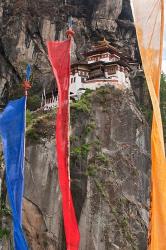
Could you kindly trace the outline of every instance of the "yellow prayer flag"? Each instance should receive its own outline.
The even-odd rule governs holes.
[[[162,123],[160,109],[159,93],[160,91],[160,80],[162,59],[163,41],[164,19],[164,0],[131,0],[138,41],[139,46],[144,70],[150,94],[153,107],[153,120],[151,138],[152,171],[151,174],[152,183],[151,192],[151,205],[150,218],[149,235],[148,250],[166,250],[166,164],[164,142]]]

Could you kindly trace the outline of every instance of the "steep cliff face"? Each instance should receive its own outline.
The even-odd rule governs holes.
[[[133,249],[137,249],[141,250],[146,249],[148,218],[149,176],[150,166],[149,143],[149,130],[144,118],[139,110],[138,110],[132,93],[120,91],[109,87],[100,89],[95,92],[86,94],[79,102],[72,104],[71,111],[72,126],[71,137],[71,181],[75,207],[81,234],[80,250],[95,250],[99,249],[106,250],[121,249],[126,250]],[[61,197],[58,182],[55,155],[55,145],[54,138],[49,136],[43,129],[43,134],[46,133],[40,141],[29,141],[26,153],[25,189],[24,202],[24,218],[23,223],[31,249],[41,249],[39,250],[51,249],[58,250],[65,249],[64,241],[63,224],[61,210]],[[49,134],[54,133],[53,123],[54,118],[48,121],[44,120],[50,128]]]
[[[30,62],[33,68],[33,76],[32,83],[37,83],[38,87],[37,94],[41,94],[43,84],[49,87],[54,80],[47,57],[46,40],[64,39],[67,26],[67,19],[71,14],[73,17],[75,34],[72,57],[73,61],[77,59],[83,59],[82,53],[94,42],[99,40],[104,36],[116,47],[120,48],[134,59],[138,58],[135,30],[133,25],[130,4],[130,0],[114,0],[110,1],[98,0],[94,1],[90,0],[71,0],[65,1],[59,0],[55,1],[51,0],[44,1],[38,0],[34,1],[30,0],[13,0],[11,1],[3,0],[0,5],[0,87],[1,104],[5,103],[16,87],[16,84],[20,84],[24,77],[26,64]]]
[[[149,151],[149,133],[148,126],[142,114],[138,109],[132,92],[126,92],[110,88],[102,88],[93,93],[88,93],[79,101],[73,104],[71,108],[71,184],[75,207],[81,234],[81,241],[80,250],[124,250],[137,249],[142,250],[146,249],[146,243],[148,219],[149,175],[150,158]],[[0,6],[0,105],[6,103],[12,94],[24,78],[26,64],[31,63],[33,70],[32,82],[35,87],[34,94],[40,96],[43,86],[49,87],[55,82],[47,56],[46,40],[65,39],[68,16],[73,16],[75,34],[72,52],[72,61],[83,59],[83,52],[95,42],[104,37],[134,60],[139,60],[139,56],[129,0],[69,0],[65,1],[59,0],[55,1],[51,0],[1,0]],[[41,115],[38,120],[27,134],[24,205],[23,210],[23,224],[29,244],[32,250],[65,250],[65,241],[61,208],[61,196],[58,183],[55,150],[54,128],[55,116],[51,114]],[[137,88],[138,99],[142,97],[143,75],[139,76],[138,72],[133,77],[134,88]],[[8,239],[2,243],[2,250],[12,249],[11,243]],[[6,220],[5,228],[11,224]],[[7,218],[11,223],[11,217]]]

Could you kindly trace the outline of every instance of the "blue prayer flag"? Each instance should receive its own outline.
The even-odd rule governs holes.
[[[26,70],[26,80],[29,81],[30,81],[31,72],[31,68],[30,64],[28,64]]]
[[[13,220],[14,232],[14,238],[15,250],[27,250],[28,246],[22,229],[22,203],[24,183],[24,164],[25,144],[24,146],[25,140],[25,117],[26,97],[23,97],[14,101],[10,101],[6,108],[0,115],[0,134],[2,138],[3,149],[5,161],[6,169],[6,183],[8,194],[9,202],[11,207]]]

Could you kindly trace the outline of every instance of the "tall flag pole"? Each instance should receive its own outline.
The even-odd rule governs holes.
[[[164,0],[131,0],[138,41],[139,46],[143,65],[148,87],[153,107],[153,118],[151,138],[152,171],[151,172],[151,203],[150,218],[149,235],[148,250],[165,250],[166,248],[166,176],[166,164],[164,142],[162,123],[160,108],[160,80],[162,59],[163,41],[164,19]]]
[[[9,201],[12,212],[13,224],[14,246],[14,250],[28,250],[28,245],[26,241],[22,227],[22,203],[24,187],[24,170],[25,148],[25,128],[26,118],[25,120],[26,112],[26,107],[27,91],[30,87],[30,83],[27,83],[29,79],[30,75],[29,67],[28,65],[28,69],[27,78],[24,83],[25,91],[25,96],[17,100],[9,102],[5,109],[0,115],[0,135],[2,138],[3,150],[5,162],[6,179],[6,183]]]
[[[74,33],[70,26],[67,34],[68,39],[64,41],[50,41],[47,43],[48,51],[48,56],[51,63],[55,78],[56,78],[58,89],[58,108],[56,120],[56,144],[57,156],[58,172],[60,188],[62,196],[62,205],[65,231],[66,239],[67,250],[78,250],[79,246],[80,236],[77,222],[70,188],[70,182],[69,159],[69,97],[70,75],[70,51],[72,38]]]

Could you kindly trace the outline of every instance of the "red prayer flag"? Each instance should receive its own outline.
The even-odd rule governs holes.
[[[59,42],[60,41],[51,41],[47,43],[49,59],[51,63],[55,77],[57,82],[58,90],[58,107],[56,125],[56,141],[57,155],[58,171],[60,187],[62,195],[62,202],[64,222],[65,231],[67,247],[67,250],[78,250],[79,246],[80,236],[77,222],[73,205],[72,197],[70,189],[70,183],[69,160],[69,96],[70,74],[70,49],[71,41],[69,38],[68,40]]]

